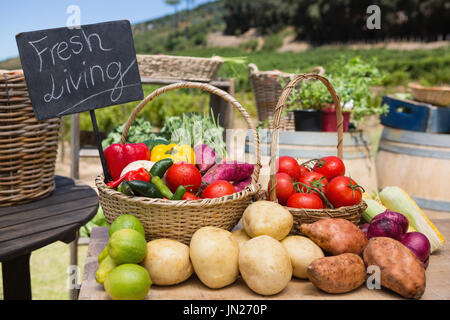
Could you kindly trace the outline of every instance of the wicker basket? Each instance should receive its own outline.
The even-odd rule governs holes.
[[[0,206],[8,206],[23,203],[49,195],[54,188],[54,172],[58,143],[58,132],[60,124],[60,118],[39,121],[35,118],[22,70],[14,71],[0,71]]]
[[[286,87],[282,93],[275,109],[273,127],[270,150],[270,185],[273,186],[270,190],[270,199],[277,202],[276,191],[276,159],[278,152],[278,137],[279,125],[282,112],[285,107],[287,99],[292,90],[300,82],[304,80],[313,79],[321,81],[328,89],[333,99],[336,109],[337,121],[338,125],[337,132],[337,155],[341,160],[343,157],[343,118],[340,101],[339,97],[331,85],[326,78],[317,74],[310,73],[296,76]],[[342,207],[335,209],[305,209],[287,208],[293,216],[294,220],[294,225],[293,232],[298,234],[300,225],[304,223],[311,223],[321,219],[330,218],[341,218],[346,219],[356,224],[360,221],[361,214],[367,207],[366,202],[362,201],[358,205],[346,207]]]
[[[213,226],[231,230],[239,221],[244,211],[258,192],[260,188],[257,183],[261,166],[259,140],[257,132],[247,112],[235,98],[226,92],[208,84],[193,82],[181,82],[159,88],[144,99],[135,109],[126,123],[122,136],[121,143],[125,143],[129,128],[137,115],[145,105],[158,96],[166,92],[182,88],[196,88],[219,96],[238,109],[250,128],[255,142],[256,163],[252,178],[252,183],[244,190],[229,196],[211,199],[191,200],[182,200],[178,201],[141,197],[131,197],[109,188],[105,184],[103,175],[99,175],[96,179],[96,183],[99,193],[99,200],[107,221],[111,223],[122,214],[131,214],[137,217],[144,226],[147,240],[159,238],[169,238],[188,244],[194,232],[203,226]]]
[[[450,86],[434,87],[425,87],[419,84],[412,83],[408,85],[412,92],[413,98],[418,101],[429,103],[437,106],[450,107]]]
[[[294,78],[295,74],[273,71],[259,71],[256,65],[252,63],[248,65],[248,77],[252,87],[256,102],[258,113],[258,120],[262,122],[267,121],[272,123],[275,107],[280,96],[283,91],[280,81],[281,77],[287,85],[290,81]],[[284,131],[295,131],[295,125],[293,112],[288,112],[280,119],[280,129]],[[313,69],[313,72],[323,74],[325,69],[319,66]],[[272,129],[270,124],[268,129]]]
[[[157,55],[137,55],[137,60],[141,77],[147,77],[161,79],[169,79],[195,81],[208,82],[215,79],[223,61],[220,57],[204,58],[181,56]]]

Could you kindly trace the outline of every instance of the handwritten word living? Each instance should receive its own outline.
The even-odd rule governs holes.
[[[35,40],[28,41],[29,45],[32,46],[37,57],[36,61],[40,72],[44,70],[51,70],[48,81],[49,86],[48,90],[44,93],[42,99],[47,103],[61,99],[64,95],[71,94],[76,94],[78,90],[83,90],[90,89],[93,93],[89,97],[85,98],[62,112],[64,113],[93,97],[110,92],[110,98],[112,102],[118,101],[122,95],[123,89],[129,86],[124,84],[124,77],[130,69],[136,62],[136,58],[131,61],[102,61],[102,63],[89,63],[90,54],[95,55],[104,53],[107,58],[107,52],[114,50],[106,44],[98,33],[87,33],[83,28],[71,30],[68,39],[65,41],[52,42],[47,35]],[[104,85],[101,92],[95,92],[95,87],[106,82],[111,83],[111,87],[105,90]]]

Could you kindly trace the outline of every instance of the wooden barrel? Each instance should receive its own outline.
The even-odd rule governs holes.
[[[327,156],[337,156],[337,136],[335,132],[314,132],[296,131],[292,132],[284,131],[279,131],[279,147],[278,156],[290,156],[295,158],[302,162]],[[371,142],[368,134],[363,132],[345,132],[343,143],[343,156],[346,169],[346,176],[350,175],[357,183],[364,187],[367,192],[378,189],[375,162],[371,152]],[[269,176],[270,143],[271,137],[269,130],[259,130],[262,163],[263,167],[261,171],[259,180],[264,190],[268,186]],[[253,160],[250,155],[254,152],[254,145],[250,136],[247,135],[245,150],[246,154],[246,160]]]
[[[404,189],[416,202],[423,209],[427,210],[450,212],[450,134],[436,134],[402,130],[385,127],[383,131],[376,160],[376,164],[378,175],[378,183],[380,188],[397,185]]]

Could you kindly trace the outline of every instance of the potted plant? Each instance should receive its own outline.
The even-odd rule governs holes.
[[[307,81],[302,84],[302,88],[294,88],[287,100],[285,112],[293,112],[296,131],[322,131],[323,115],[322,111],[324,102],[323,97],[328,94],[327,88],[317,81]],[[282,79],[280,81],[283,89],[286,85]]]
[[[344,120],[344,131],[348,130],[349,121],[351,116],[353,122],[357,123],[363,120],[366,116],[383,114],[389,110],[387,105],[380,105],[374,102],[374,97],[370,87],[382,84],[384,76],[375,66],[373,61],[369,62],[361,60],[358,56],[348,61],[341,59],[334,65],[330,69],[330,76],[327,77],[340,97]],[[325,99],[323,113],[323,131],[337,131],[337,123],[335,111],[330,95],[323,95]]]

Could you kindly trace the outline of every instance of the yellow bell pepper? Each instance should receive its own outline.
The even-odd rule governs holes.
[[[157,145],[152,149],[151,154],[151,161],[156,162],[162,159],[171,158],[175,163],[183,161],[188,163],[195,164],[195,153],[192,147],[188,145],[184,144],[180,145],[174,144],[170,144],[166,145],[162,144],[161,145]]]

